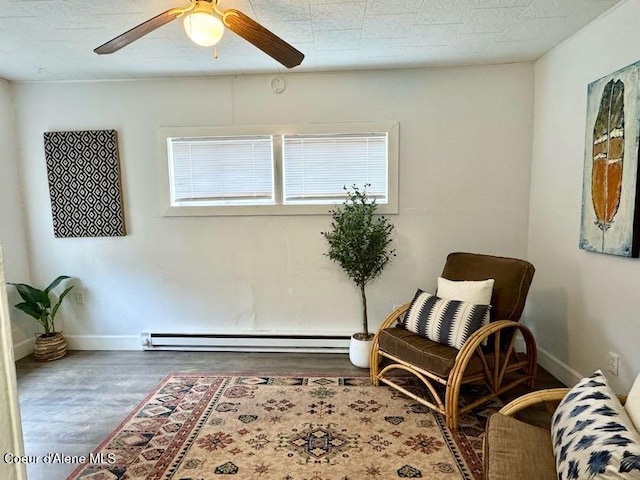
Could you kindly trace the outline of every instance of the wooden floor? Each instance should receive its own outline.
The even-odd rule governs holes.
[[[364,374],[368,372],[350,365],[347,354],[262,353],[214,352],[112,351],[70,351],[66,357],[57,361],[45,363],[36,362],[29,356],[16,362],[19,395],[26,454],[38,457],[51,453],[59,453],[72,456],[87,455],[127,416],[166,375],[179,372],[272,374],[287,373]],[[74,463],[48,465],[41,462],[27,464],[28,480],[64,480],[76,467]],[[561,386],[560,382],[540,368],[535,389]]]

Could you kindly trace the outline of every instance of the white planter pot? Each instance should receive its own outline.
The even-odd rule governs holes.
[[[370,353],[372,344],[372,340],[367,340],[367,341],[355,339],[352,335],[350,342],[349,352],[349,356],[351,363],[355,366],[362,368],[370,368]]]

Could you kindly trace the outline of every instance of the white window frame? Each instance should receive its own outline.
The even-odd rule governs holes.
[[[232,216],[255,215],[326,215],[334,206],[330,204],[283,204],[283,177],[282,148],[281,140],[283,135],[321,134],[358,134],[370,132],[386,132],[388,136],[388,203],[378,205],[378,212],[382,214],[398,214],[398,168],[399,146],[399,124],[395,122],[358,122],[356,123],[321,123],[305,125],[263,125],[241,126],[191,127],[159,127],[158,132],[158,165],[159,191],[162,215],[170,217],[175,216]],[[217,206],[205,205],[171,206],[169,151],[168,153],[168,139],[179,137],[183,138],[198,137],[230,137],[248,135],[273,135],[274,182],[275,204],[249,205],[221,205]]]

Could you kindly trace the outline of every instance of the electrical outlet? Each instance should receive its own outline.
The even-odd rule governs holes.
[[[616,353],[612,352],[608,352],[607,356],[608,366],[608,371],[615,376],[618,376],[619,367],[620,359],[620,355]]]
[[[75,300],[76,304],[81,305],[85,304],[84,303],[84,291],[80,290],[79,290],[75,292]]]

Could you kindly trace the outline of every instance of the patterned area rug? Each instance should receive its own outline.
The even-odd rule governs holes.
[[[277,480],[384,480],[396,478],[412,478],[482,480],[480,452],[486,416],[500,407],[496,403],[462,417],[460,430],[455,434],[448,430],[441,416],[386,386],[373,387],[368,377],[320,376],[225,376],[217,374],[175,374],[167,377],[91,455],[88,463],[79,466],[67,480],[206,480],[227,478]],[[465,398],[473,397],[475,392],[469,391]],[[413,388],[407,378],[405,386]]]

